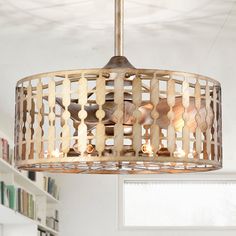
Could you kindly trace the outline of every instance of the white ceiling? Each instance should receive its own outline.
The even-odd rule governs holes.
[[[236,80],[236,0],[125,0],[125,51],[132,64],[138,67],[180,70],[204,74],[215,78],[221,81],[223,88],[224,155],[226,160],[233,160],[236,155],[235,145],[236,123],[235,94]],[[14,106],[14,87],[17,80],[24,76],[41,72],[64,69],[95,67],[100,67],[106,64],[113,51],[113,0],[4,0],[0,0],[0,87],[0,128],[11,136],[13,128]]]
[[[113,26],[113,0],[50,0],[39,0],[35,1],[31,0],[1,0],[0,16],[0,21],[5,30],[9,32],[13,30],[33,32],[35,30],[47,32],[54,35],[61,31],[69,36],[73,32],[73,37],[81,35],[80,30],[85,31],[84,34],[91,35],[101,30],[111,30]],[[232,7],[234,0],[172,0],[125,0],[126,20],[127,25],[126,29],[133,31],[144,31],[144,33],[150,33],[151,30],[160,31],[160,29],[167,31],[175,30],[178,34],[195,31],[203,28],[212,29],[212,27],[218,28]],[[234,27],[229,21],[228,27]]]

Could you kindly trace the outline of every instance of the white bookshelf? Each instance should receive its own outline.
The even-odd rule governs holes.
[[[27,190],[31,193],[35,195],[40,195],[45,196],[48,203],[53,203],[57,204],[60,202],[50,194],[37,186],[36,183],[31,180],[25,176],[19,171],[11,165],[4,160],[0,158],[0,173],[5,174],[11,174],[13,177],[16,184]]]
[[[45,231],[49,232],[53,235],[56,236],[60,233],[46,226],[46,218],[48,209],[54,208],[58,210],[59,201],[50,194],[41,188],[34,182],[28,178],[22,173],[15,168],[4,160],[0,158],[0,180],[3,180],[6,184],[11,185],[17,186],[34,195],[36,204],[36,210],[38,215],[41,219],[41,221],[33,220],[25,216],[18,212],[0,204],[0,225],[2,225],[2,235],[0,231],[0,236],[3,236],[20,235],[19,232],[22,232],[22,235],[27,236],[38,236],[37,230],[38,228]]]
[[[34,220],[31,219],[7,207],[6,206],[0,205],[0,220],[1,224],[13,224],[11,225],[20,224],[26,224],[35,223]]]
[[[60,233],[40,223],[25,216],[9,208],[2,205],[0,205],[0,221],[2,225],[27,225],[31,224],[36,226],[36,227],[46,231],[49,232],[54,235],[58,235]]]
[[[45,231],[49,232],[54,235],[58,235],[59,233],[59,232],[55,230],[50,228],[50,227],[40,224],[38,224],[38,228],[39,228]]]

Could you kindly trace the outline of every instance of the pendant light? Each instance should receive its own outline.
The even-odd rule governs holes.
[[[115,0],[115,56],[111,58],[107,65],[103,68],[60,71],[30,76],[19,81],[16,86],[15,144],[16,165],[20,169],[35,171],[106,174],[119,174],[180,173],[216,170],[222,167],[221,108],[221,88],[219,82],[207,77],[191,73],[154,69],[136,69],[123,55],[123,0]]]

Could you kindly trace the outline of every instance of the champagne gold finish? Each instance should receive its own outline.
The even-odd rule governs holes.
[[[220,84],[212,79],[198,75],[173,71],[115,68],[55,72],[28,77],[18,82],[16,92],[16,135],[15,139],[16,163],[19,168],[41,171],[84,173],[172,173],[202,171],[218,169],[222,167],[221,123],[221,105]],[[33,148],[28,148],[30,142]],[[56,149],[59,155],[54,155]]]

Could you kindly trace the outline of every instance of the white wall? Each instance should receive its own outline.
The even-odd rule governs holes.
[[[118,187],[117,176],[87,175],[61,175],[58,180],[60,181],[62,190],[61,193],[61,202],[62,200],[60,215],[60,226],[61,236],[80,236],[78,235],[89,236],[152,236],[156,235],[163,236],[199,236],[212,235],[216,236],[220,235],[229,236],[236,234],[235,230],[218,231],[216,230],[196,230],[192,231],[188,230],[118,230],[117,209],[117,189]]]

